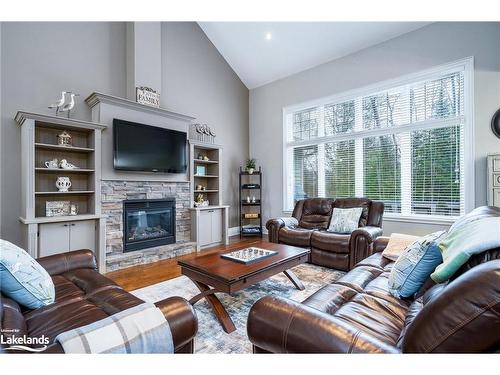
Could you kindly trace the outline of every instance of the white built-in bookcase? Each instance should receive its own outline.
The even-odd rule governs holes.
[[[196,242],[196,247],[198,251],[204,248],[218,244],[228,244],[228,214],[229,206],[222,203],[222,173],[223,169],[222,158],[222,146],[193,140],[189,140],[190,172],[191,226],[191,239]],[[209,201],[209,205],[204,207],[195,207],[194,203],[199,194],[203,194],[204,198]],[[197,173],[199,165],[205,170],[204,174]],[[199,157],[199,155],[208,157],[208,161]],[[197,189],[198,184],[202,186],[203,190]]]
[[[19,219],[26,227],[26,239],[27,251],[35,257],[57,254],[85,247],[95,251],[100,270],[104,270],[105,238],[105,222],[101,214],[100,199],[101,159],[101,132],[107,127],[96,123],[47,115],[19,111],[15,118],[21,129],[22,167],[22,212]],[[46,217],[46,201],[70,201],[78,206],[78,215]],[[79,168],[77,169],[50,169],[45,166],[45,162],[54,159],[65,159]],[[55,183],[59,176],[69,177],[72,184],[68,192],[59,192]],[[68,132],[72,139],[72,146],[63,146],[58,144],[56,136],[64,131]]]

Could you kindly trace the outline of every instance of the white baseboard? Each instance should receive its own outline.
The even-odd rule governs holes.
[[[238,226],[234,227],[232,227],[228,228],[228,236],[234,236],[239,235],[240,231],[240,227]],[[268,234],[268,232],[266,228],[264,226],[263,230],[263,234],[266,235]]]

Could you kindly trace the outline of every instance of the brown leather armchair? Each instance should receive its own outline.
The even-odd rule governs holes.
[[[89,250],[79,250],[66,253],[36,259],[47,271],[51,276],[55,285],[56,298],[54,303],[35,310],[29,310],[22,307],[11,299],[0,294],[0,330],[4,330],[3,335],[38,337],[44,335],[50,340],[47,350],[43,353],[63,353],[63,349],[54,339],[59,333],[89,324],[126,309],[143,303],[142,300],[125,291],[111,280],[98,273],[94,254]],[[172,334],[176,353],[194,353],[194,337],[197,332],[198,324],[196,315],[191,305],[184,299],[180,297],[172,297],[155,303],[160,308],[169,324]],[[4,351],[5,345],[0,344],[0,353]],[[5,351],[8,354],[14,351]]]
[[[431,286],[422,290],[422,296],[412,299],[398,299],[389,294],[387,281],[394,262],[380,256],[388,241],[388,237],[379,237],[373,245],[374,254],[363,260],[337,281],[322,288],[301,303],[283,298],[267,296],[256,302],[250,311],[247,326],[248,335],[256,353],[459,353],[500,352],[500,247],[473,256],[453,277],[448,283]],[[475,210],[471,214],[482,216],[500,216],[500,208],[483,207]]]
[[[269,219],[266,224],[270,242],[281,243],[296,246],[311,248],[311,254],[310,261],[315,264],[341,270],[353,269],[354,265],[371,254],[371,246],[374,240],[382,234],[382,223],[384,207],[384,203],[364,198],[341,198],[337,199],[323,198],[309,198],[297,202],[292,214],[292,218],[296,219],[297,225],[290,224],[290,220],[286,218]],[[359,228],[350,234],[342,234],[327,232],[334,208],[352,208],[361,206],[363,209],[359,224]]]

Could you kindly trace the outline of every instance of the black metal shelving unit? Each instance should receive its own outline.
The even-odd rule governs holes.
[[[239,208],[240,237],[247,236],[263,236],[262,229],[262,169],[260,166],[257,172],[256,170],[251,174],[245,171],[240,166],[239,179]],[[247,202],[246,196],[256,196],[255,202]],[[257,218],[253,218],[244,217],[249,213],[259,214]]]

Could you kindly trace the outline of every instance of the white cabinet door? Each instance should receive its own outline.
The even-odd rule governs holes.
[[[69,223],[48,223],[39,225],[39,241],[38,243],[39,247],[38,256],[41,257],[68,252],[70,247],[69,232]]]
[[[493,200],[492,204],[497,207],[500,207],[500,189],[493,189]]]
[[[70,235],[69,247],[69,251],[84,249],[88,249],[95,252],[96,246],[96,227],[95,229],[96,222],[93,220],[88,220],[84,221],[78,221],[69,223]]]
[[[210,210],[201,210],[199,213],[198,236],[198,241],[200,246],[203,246],[212,243],[212,218]]]
[[[219,242],[223,241],[222,240],[222,210],[220,209],[216,209],[214,210],[210,210],[211,212],[211,221],[212,243]]]

